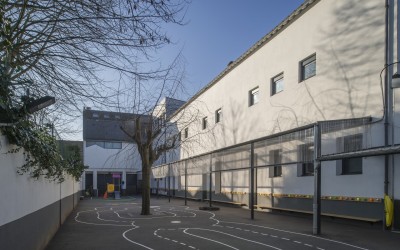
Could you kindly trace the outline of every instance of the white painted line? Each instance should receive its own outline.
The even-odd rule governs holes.
[[[252,231],[252,233],[258,234],[260,233],[256,231]]]
[[[192,246],[188,246],[189,248],[196,249],[196,248]]]
[[[290,239],[282,237],[280,238],[287,241],[289,241]]]
[[[172,241],[176,243],[179,241],[173,240]]]
[[[295,243],[302,244],[302,242],[298,241],[294,241]]]
[[[314,247],[312,245],[308,244],[305,243],[304,245],[310,247]]]
[[[171,240],[168,238],[163,238],[166,240]]]
[[[187,233],[187,230],[198,230],[209,231],[225,235],[230,236],[234,238],[241,239],[241,240],[250,242],[268,247],[274,249],[278,250],[282,250],[282,249],[270,245],[255,241],[247,239],[230,234],[214,230],[205,229],[199,228],[191,228],[184,230],[184,233],[197,237],[205,239],[211,241],[216,242],[220,244],[225,245],[234,249],[238,249],[220,242],[209,239],[195,235]]]
[[[273,235],[269,235],[274,238],[278,238],[278,236]]]
[[[181,242],[180,244],[182,245],[186,245],[186,244]]]
[[[325,249],[317,247],[317,249],[321,250],[325,250]]]
[[[176,224],[178,224],[182,222],[180,221],[171,221],[171,223]]]
[[[123,237],[128,241],[132,243],[147,249],[150,250],[155,250],[147,246],[141,244],[137,242],[133,241],[128,238],[127,239],[126,233],[132,230],[133,229],[130,229],[128,230],[123,233]]]
[[[368,249],[353,245],[344,242],[328,239],[312,235],[305,234],[301,233],[294,232],[286,230],[278,229],[270,227],[261,226],[252,224],[242,223],[225,221],[221,221],[221,223],[225,223],[241,225],[251,226],[268,229],[271,230],[282,232],[308,237],[318,239],[324,241],[333,242],[339,244],[344,245],[355,248],[363,250],[368,250]],[[320,250],[325,250],[321,248]]]

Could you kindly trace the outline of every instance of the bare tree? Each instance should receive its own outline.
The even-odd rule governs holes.
[[[169,1],[165,0],[20,0],[12,1],[0,0],[0,29],[1,89],[2,107],[7,108],[20,103],[20,99],[29,88],[31,96],[38,96],[49,95],[55,96],[58,101],[57,111],[66,114],[71,114],[71,107],[81,111],[82,104],[90,102],[113,105],[112,98],[116,93],[105,80],[104,71],[124,77],[140,79],[157,79],[165,70],[161,68],[147,69],[140,68],[142,63],[149,61],[154,51],[170,41],[162,29],[164,23],[182,24],[182,20],[186,6],[186,0]]]
[[[23,107],[33,98],[49,95],[56,97],[57,103],[51,109],[58,120],[58,124],[68,122],[70,118],[58,119],[62,116],[76,118],[76,114],[83,106],[91,103],[112,106],[117,104],[115,100],[119,92],[108,81],[108,75],[112,75],[116,78],[136,79],[141,81],[162,78],[167,70],[161,67],[149,68],[147,62],[155,62],[154,53],[164,45],[171,42],[163,30],[165,24],[170,23],[182,25],[188,0],[16,0],[0,0],[0,122],[4,123],[4,117],[11,117],[13,121],[18,119],[22,122],[2,125],[1,129],[4,134],[37,158],[49,152],[55,152],[44,130],[35,124],[35,120],[28,117]],[[54,169],[55,162],[44,159],[34,162],[37,169],[35,176],[43,174],[61,176],[63,169]]]
[[[151,168],[156,161],[164,154],[171,150],[176,149],[179,145],[181,132],[177,126],[178,121],[183,124],[188,124],[194,121],[195,113],[191,112],[180,112],[179,117],[174,116],[174,121],[170,120],[172,114],[182,106],[184,102],[170,98],[180,96],[184,91],[184,69],[182,59],[179,55],[165,72],[162,78],[149,80],[136,78],[136,82],[130,85],[131,89],[123,94],[129,97],[119,97],[122,99],[129,100],[129,103],[120,106],[127,107],[135,114],[134,120],[125,121],[121,128],[129,137],[131,137],[137,146],[141,161],[142,177],[142,208],[141,215],[150,215],[150,190]],[[173,100],[172,105],[169,100]]]

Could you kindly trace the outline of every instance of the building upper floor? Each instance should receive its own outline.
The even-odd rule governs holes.
[[[177,111],[172,118],[178,125],[182,140],[180,157],[184,158],[252,140],[319,121],[356,118],[371,116],[374,121],[383,117],[383,88],[380,74],[385,64],[386,36],[386,13],[385,0],[373,0],[323,1],[311,0],[305,2],[274,29],[236,60],[228,64],[228,67]],[[397,39],[388,42],[394,43]],[[193,115],[181,115],[184,113]]]

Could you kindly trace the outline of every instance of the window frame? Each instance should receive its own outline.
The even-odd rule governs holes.
[[[284,72],[282,72],[271,78],[270,91],[270,96],[273,96],[279,93],[284,91]],[[279,91],[278,92],[276,86],[279,81],[282,80],[282,89]]]
[[[222,120],[222,108],[220,108],[216,110],[215,113],[215,123],[220,123]]]
[[[269,169],[270,173],[269,174],[270,178],[281,177],[282,177],[282,164],[281,166],[282,160],[282,149],[275,149],[269,151],[269,159],[270,157],[269,164],[273,165],[274,166],[270,166]]]
[[[203,130],[207,129],[208,123],[208,117],[206,116],[207,117],[203,117],[202,120],[202,128]]]
[[[260,99],[259,97],[260,91],[259,86],[256,87],[252,89],[248,92],[249,100],[249,106],[252,106],[258,103],[259,103]]]
[[[299,162],[297,164],[297,175],[298,177],[309,176],[314,176],[314,161],[307,161],[307,158],[309,158],[313,159],[314,157],[314,152],[315,148],[314,147],[314,143],[304,143],[306,144],[302,144],[298,145],[297,151],[298,157],[297,157]],[[302,153],[300,152],[305,150],[302,148],[306,148],[308,152],[306,153],[312,155],[312,157],[307,157],[304,154],[300,154]],[[311,151],[310,148],[314,148]],[[309,170],[312,169],[311,171]]]
[[[354,157],[356,158],[352,158],[337,160],[336,163],[336,174],[339,175],[359,175],[363,174],[363,157]],[[337,138],[336,141],[337,152],[351,152],[355,151],[362,150],[363,146],[363,134],[361,133],[357,133],[359,134],[349,135]],[[346,141],[349,140],[354,140],[355,137],[357,141],[358,139],[358,144],[353,148],[349,150],[346,149]],[[358,166],[352,168],[356,163],[357,165]]]
[[[306,80],[315,76],[316,76],[317,71],[316,62],[316,53],[313,54],[307,57],[299,62],[299,82],[302,82]],[[313,74],[311,75],[307,75],[307,78],[306,75],[306,67],[313,63],[315,64]]]
[[[188,128],[187,126],[184,130],[184,139],[187,139],[189,137],[189,133]]]

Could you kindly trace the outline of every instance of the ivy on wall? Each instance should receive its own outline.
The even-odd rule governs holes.
[[[73,176],[76,180],[79,180],[84,168],[79,152],[73,152],[63,157],[59,150],[57,142],[55,138],[49,134],[47,130],[37,125],[33,122],[29,120],[22,120],[11,126],[2,127],[2,132],[7,138],[10,144],[18,146],[7,153],[16,153],[22,150],[25,158],[25,163],[16,171],[20,174],[29,173],[32,177],[38,179],[41,175],[48,179],[61,182],[64,181],[65,175],[66,174]]]

